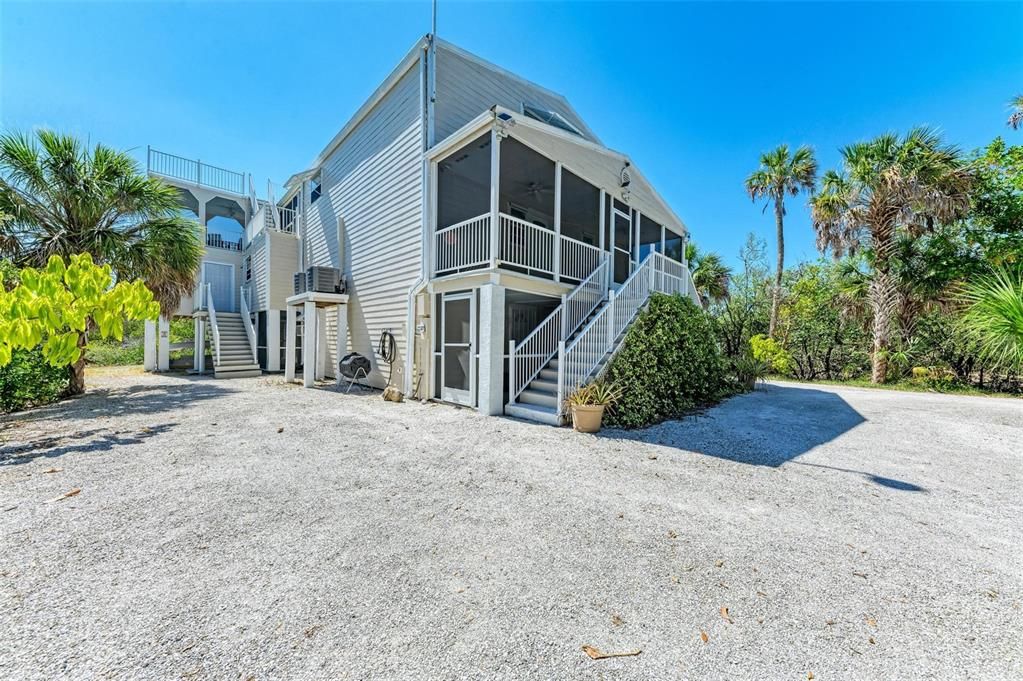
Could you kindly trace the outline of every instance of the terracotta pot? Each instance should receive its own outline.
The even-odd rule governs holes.
[[[591,433],[598,432],[601,428],[602,419],[604,411],[604,405],[574,405],[572,409],[573,428],[578,432]]]

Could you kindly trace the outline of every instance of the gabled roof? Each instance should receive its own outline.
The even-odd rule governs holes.
[[[565,108],[581,125],[583,133],[592,140],[600,144],[600,139],[586,123],[585,121],[572,106],[564,95],[531,81],[501,67],[438,37],[435,41],[436,45],[452,52],[457,55],[482,67],[508,78],[518,81],[531,88],[538,90],[559,101]]]
[[[431,36],[427,34],[417,41],[398,64],[345,125],[331,140],[317,156],[306,170],[292,175],[285,183],[285,187],[290,187],[308,177],[320,166],[413,66],[418,62],[422,50],[428,47]],[[484,68],[543,92],[564,105],[565,109],[581,124],[582,130],[587,137],[599,143],[599,138],[579,115],[564,96],[483,59],[441,38],[434,38],[435,46],[449,51]]]

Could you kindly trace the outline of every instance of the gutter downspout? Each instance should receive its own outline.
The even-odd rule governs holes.
[[[433,33],[429,35],[420,55],[420,85],[422,140],[421,203],[421,264],[419,276],[407,294],[406,348],[406,365],[404,387],[403,393],[411,399],[414,383],[414,372],[416,348],[415,310],[416,298],[428,284],[430,263],[429,236],[430,217],[432,213],[430,182],[430,162],[425,152],[433,146],[433,112],[436,99],[435,82],[435,42]]]

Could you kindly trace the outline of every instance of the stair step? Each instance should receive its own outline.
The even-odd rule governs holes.
[[[529,383],[528,388],[529,390],[533,390],[539,392],[548,393],[556,396],[558,387],[556,376],[554,381],[539,379],[535,379]]]
[[[532,390],[528,388],[520,393],[518,400],[523,403],[546,407],[554,410],[557,406],[557,396],[550,394]]]
[[[552,381],[556,383],[558,379],[558,373],[556,369],[545,368],[540,371],[537,378],[547,381]]]
[[[549,408],[536,405],[518,403],[505,405],[505,414],[517,418],[524,419],[555,426],[561,426],[561,418],[553,408]]]

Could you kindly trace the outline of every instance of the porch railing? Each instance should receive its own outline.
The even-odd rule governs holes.
[[[560,240],[555,231],[503,213],[499,213],[497,252],[491,253],[491,216],[489,213],[460,222],[437,231],[434,240],[434,275],[450,274],[488,267],[492,262],[525,270],[529,274],[580,281],[589,276],[601,262],[602,253],[598,247],[561,235]]]
[[[563,296],[561,304],[524,339],[517,346],[514,340],[509,342],[509,402],[514,403],[519,394],[533,381],[556,354],[563,339],[569,338],[589,315],[603,301],[608,285],[606,256],[593,272],[569,293]]]
[[[291,208],[277,207],[277,216],[279,216],[279,222],[277,228],[281,231],[287,233],[295,233],[295,229],[298,217],[298,211]]]
[[[219,233],[206,231],[206,245],[210,247],[219,248],[228,250],[241,252],[243,249],[242,239],[232,240],[227,240]]]
[[[147,169],[150,173],[184,181],[194,185],[226,191],[238,195],[245,195],[245,174],[202,163],[202,161],[190,159],[148,148],[147,153]]]
[[[487,266],[490,262],[490,213],[448,226],[436,232],[434,243],[434,274],[449,274]]]

